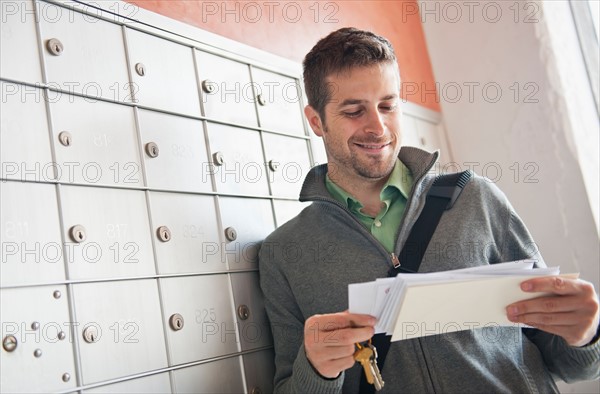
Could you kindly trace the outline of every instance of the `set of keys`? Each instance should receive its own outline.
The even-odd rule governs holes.
[[[357,349],[354,354],[354,359],[362,365],[365,373],[367,382],[374,385],[377,392],[383,388],[384,384],[380,371],[377,365],[377,353],[376,349],[372,344],[372,340],[369,340],[367,344],[364,345],[357,342],[355,345]]]

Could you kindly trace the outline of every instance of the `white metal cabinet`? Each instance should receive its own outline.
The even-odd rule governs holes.
[[[166,349],[156,279],[143,280],[90,283],[85,283],[73,285],[74,302],[78,325],[77,330],[77,339],[79,346],[83,383],[88,384],[167,367]]]
[[[201,393],[229,393],[236,394],[244,392],[244,383],[242,375],[241,360],[239,356],[219,360],[173,371],[174,385],[175,392],[183,394],[186,393],[194,394]]]
[[[64,228],[65,246],[69,279],[95,279],[155,275],[155,267],[150,236],[151,231],[149,225],[144,192],[135,190],[99,188],[72,186],[63,186],[60,191]],[[77,226],[83,226],[83,239],[77,239]]]
[[[36,17],[33,1],[29,0],[0,1],[0,77],[28,83],[41,83],[42,79],[35,23]]]
[[[59,173],[58,178],[61,182],[100,185],[115,185],[137,187],[143,185],[143,180],[139,154],[139,145],[135,130],[135,122],[132,109],[126,106],[71,96],[60,95],[57,100],[51,101],[50,109],[53,122],[53,136]]]
[[[248,393],[256,394],[257,393],[273,393],[273,382],[275,373],[274,354],[273,348],[249,353],[243,355],[244,368]]]
[[[126,33],[130,68],[134,90],[135,101],[141,105],[149,107],[187,115],[200,116],[200,103],[193,58],[192,48],[132,29],[126,29]]]
[[[212,165],[217,192],[224,193],[259,195],[268,195],[268,177],[262,152],[262,146],[259,132],[255,131],[213,123],[208,123],[207,128],[212,157]]]
[[[224,234],[229,229],[235,229],[235,237],[226,240],[223,246],[222,254],[226,256],[230,270],[243,269],[257,269],[257,256],[261,241],[274,230],[274,225],[271,205],[269,200],[261,199],[226,197],[219,197],[219,204],[220,213]]]
[[[40,19],[40,26],[48,85],[53,88],[58,88],[68,92],[75,92],[91,97],[100,97],[120,102],[131,102],[131,87],[127,70],[127,63],[121,26],[88,15],[84,15],[53,4],[41,3],[44,10]]]
[[[298,81],[292,78],[254,67],[252,67],[252,74],[255,85],[257,97],[257,108],[261,127],[271,130],[304,136],[305,134],[301,109],[301,89]]]
[[[166,322],[171,364],[175,365],[231,354],[239,351],[238,340],[238,332],[233,313],[233,306],[230,282],[227,274],[172,278],[160,279],[161,291]],[[172,323],[175,313],[182,317],[180,328]]]
[[[53,181],[55,176],[55,168],[51,154],[47,118],[43,90],[23,85],[4,82],[0,82],[2,97],[0,104],[0,157],[2,168],[0,177],[4,179],[11,179],[35,181]]]
[[[1,198],[0,202],[1,206],[0,215],[2,246],[2,259],[0,267],[0,277],[2,286],[58,282],[65,279],[63,251],[63,244],[61,239],[55,185],[16,182],[10,181],[0,183]]]
[[[219,232],[214,197],[210,196],[170,193],[150,192],[150,199],[151,214],[154,227],[155,244],[158,272],[162,274],[225,271],[227,267],[225,259],[221,259],[221,239]],[[162,241],[156,234],[163,225],[171,233],[168,241]]]
[[[439,162],[443,164],[447,163],[449,155],[447,144],[442,128],[442,124],[436,124],[419,118],[415,118],[417,128],[420,139],[420,147],[426,150],[431,151],[440,150],[440,157]]]
[[[312,155],[313,165],[319,165],[327,163],[327,157],[324,145],[322,138],[318,136],[310,129],[310,140]]]
[[[280,135],[267,133],[263,133],[263,140],[268,169],[272,195],[284,197],[298,198],[303,183],[311,167],[307,144],[307,140],[288,137]]]
[[[140,110],[138,113],[141,137],[144,150],[144,159],[148,187],[155,189],[203,192],[212,191],[212,184],[210,167],[207,157],[204,129],[202,121],[170,115],[152,111]]]
[[[4,289],[0,290],[0,296],[3,348],[0,352],[0,391],[4,393],[21,392],[34,393],[66,390],[76,387],[75,368],[73,348],[72,326],[68,310],[68,299],[65,286],[40,286],[42,287]],[[16,347],[11,352],[7,351],[5,343],[11,335],[10,341],[16,341]]]
[[[235,303],[236,317],[238,322],[242,352],[243,351],[264,347],[272,345],[272,337],[269,323],[264,306],[264,297],[260,288],[258,272],[245,272],[241,273],[232,273],[231,278]]]
[[[103,386],[91,389],[83,390],[83,394],[127,394],[125,393],[136,394],[142,393],[147,394],[162,394],[171,393],[171,386],[168,372],[159,374],[153,375],[145,377]]]
[[[238,62],[205,52],[196,50],[197,71],[201,85],[202,100],[204,115],[209,118],[247,126],[257,127],[256,110],[254,104],[254,90],[250,78],[249,66]]]

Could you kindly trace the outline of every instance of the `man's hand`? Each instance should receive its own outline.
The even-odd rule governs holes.
[[[549,295],[512,304],[507,307],[507,315],[510,321],[527,324],[547,332],[561,336],[570,346],[583,346],[590,342],[598,329],[599,321],[599,304],[598,297],[592,284],[586,281],[554,277],[545,277],[528,280],[521,283],[521,290],[528,292],[541,292],[552,293]]]
[[[327,378],[336,378],[343,371],[353,366],[355,362],[353,355],[355,351],[354,343],[366,341],[374,335],[375,318],[369,315],[357,314],[351,314],[346,312],[332,314],[314,315],[306,320],[304,328],[304,344],[307,358],[320,375]]]

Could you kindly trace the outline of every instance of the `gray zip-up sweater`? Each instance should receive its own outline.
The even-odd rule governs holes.
[[[347,285],[386,277],[391,266],[391,256],[385,249],[344,206],[332,198],[325,187],[326,165],[313,168],[308,174],[301,192],[300,201],[314,201],[296,217],[276,230],[264,242],[259,253],[259,270],[266,307],[273,333],[276,358],[275,390],[279,392],[320,393],[358,392],[362,369],[358,364],[342,373],[337,379],[324,379],[315,371],[307,360],[303,346],[303,328],[305,320],[312,315],[339,312],[347,309]],[[568,382],[583,379],[600,378],[600,342],[580,348],[571,347],[561,338],[538,330],[513,327],[487,327],[392,342],[382,373],[386,385],[380,393],[391,392],[487,393],[492,392],[558,392],[551,373]],[[538,259],[538,265],[545,265],[530,235],[502,192],[485,178],[475,176],[466,186],[453,208],[444,213],[422,260],[419,272],[440,271],[527,258]],[[394,253],[399,253],[412,226],[423,208],[426,194],[435,177],[429,173],[438,156],[416,148],[402,147],[399,157],[412,173],[414,182],[398,232]],[[490,294],[473,294],[473,298],[494,296]]]

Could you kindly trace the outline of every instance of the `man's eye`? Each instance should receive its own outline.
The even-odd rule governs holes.
[[[349,112],[344,112],[344,115],[348,117],[355,117],[359,116],[362,112],[362,110],[357,110],[359,111]]]
[[[381,110],[388,112],[392,112],[396,110],[397,106],[395,105],[391,105],[393,106],[380,106]]]

